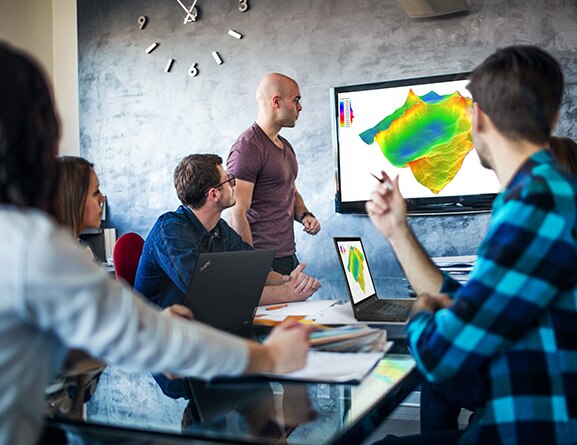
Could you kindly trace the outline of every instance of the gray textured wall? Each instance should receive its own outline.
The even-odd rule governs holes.
[[[293,77],[300,83],[304,108],[296,127],[282,132],[294,145],[301,166],[297,184],[310,209],[319,217],[324,229],[314,238],[302,233],[297,225],[297,246],[300,259],[309,263],[308,272],[320,278],[324,287],[317,295],[324,298],[344,297],[344,286],[332,244],[332,235],[362,235],[380,292],[386,291],[390,278],[402,275],[389,247],[365,217],[335,214],[329,90],[333,86],[416,77],[471,70],[498,47],[514,44],[538,44],[552,53],[564,66],[568,86],[557,133],[577,137],[577,59],[574,52],[577,47],[577,2],[573,0],[469,0],[469,14],[428,20],[411,20],[393,0],[249,0],[250,8],[244,15],[237,10],[237,0],[199,1],[200,20],[183,25],[184,12],[176,0],[160,2],[151,0],[78,0],[81,154],[94,162],[109,203],[111,222],[122,232],[133,230],[145,236],[159,214],[179,205],[171,182],[172,170],[183,156],[192,152],[215,152],[225,157],[234,139],[256,118],[255,87],[264,73],[277,70]],[[488,214],[463,216],[412,218],[413,228],[433,256],[474,253],[486,229]],[[199,76],[191,78],[185,73],[193,61],[198,64]],[[217,49],[225,63],[216,66],[210,53]],[[148,16],[148,25],[141,31],[136,20],[141,15]],[[240,41],[225,34],[231,28],[245,35]],[[168,57],[175,59],[171,73],[163,72]],[[154,41],[160,44],[149,56],[143,51]]]

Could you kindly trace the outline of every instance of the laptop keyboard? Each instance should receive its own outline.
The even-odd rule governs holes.
[[[363,310],[363,313],[368,316],[371,320],[378,321],[384,321],[403,322],[407,320],[410,310],[412,306],[412,302],[393,302],[375,301],[375,303]]]

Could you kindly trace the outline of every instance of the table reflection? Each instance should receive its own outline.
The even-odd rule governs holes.
[[[245,385],[241,388],[234,387],[224,388],[213,388],[203,382],[191,381],[192,395],[184,411],[182,422],[182,431],[186,433],[200,430],[204,431],[208,428],[212,431],[216,431],[225,435],[233,431],[238,434],[255,438],[276,439],[276,443],[282,443],[296,427],[315,419],[317,415],[313,408],[306,386],[302,385],[272,383],[268,385]]]
[[[187,397],[174,398],[166,396],[150,373],[128,371],[109,365],[101,374],[94,393],[85,405],[81,418],[58,411],[51,411],[52,423],[73,431],[68,433],[70,438],[74,436],[72,443],[98,443],[93,440],[83,442],[78,432],[80,426],[103,425],[139,431],[151,431],[206,440],[244,441],[253,443],[319,445],[342,441],[345,436],[364,422],[361,434],[371,431],[418,383],[416,376],[409,386],[396,384],[410,375],[415,363],[409,355],[392,355],[387,356],[360,385],[255,381],[216,384],[192,379],[183,379],[177,383],[187,386]],[[397,398],[387,401],[390,394],[401,390]],[[384,402],[390,403],[392,408],[383,411]],[[105,443],[114,443],[108,437]]]

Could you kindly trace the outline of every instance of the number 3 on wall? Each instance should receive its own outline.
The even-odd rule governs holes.
[[[244,12],[246,12],[248,9],[248,0],[239,0],[239,8],[238,6],[239,11]]]

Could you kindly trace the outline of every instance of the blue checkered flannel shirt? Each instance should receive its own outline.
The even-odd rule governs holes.
[[[478,251],[478,258],[468,282],[463,287],[445,275],[442,291],[453,297],[453,305],[434,313],[421,312],[413,316],[407,328],[409,343],[420,370],[431,382],[441,382],[465,372],[479,372],[484,381],[470,383],[483,385],[481,407],[461,439],[461,443],[492,444],[577,444],[577,178],[567,174],[555,163],[549,150],[542,150],[530,157],[521,167],[504,190],[495,200],[487,234]]]

